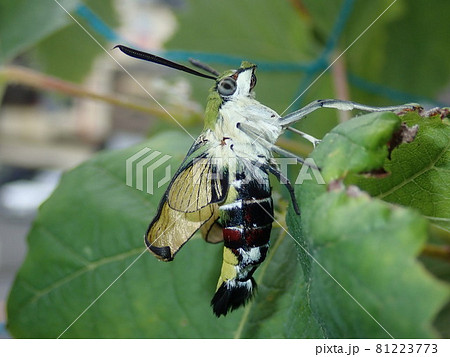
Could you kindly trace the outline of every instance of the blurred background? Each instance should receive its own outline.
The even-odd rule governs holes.
[[[202,113],[211,82],[127,57],[112,47],[119,43],[158,54],[170,59],[186,63],[190,57],[207,63],[221,71],[239,66],[242,59],[258,64],[257,99],[281,113],[288,113],[315,99],[332,98],[352,100],[371,105],[388,105],[417,102],[427,107],[450,105],[450,24],[444,15],[450,13],[450,3],[445,0],[381,0],[369,2],[361,0],[323,0],[239,1],[213,2],[205,0],[91,0],[87,1],[69,0],[0,0],[0,335],[6,337],[4,305],[15,274],[26,254],[26,235],[40,205],[56,187],[61,173],[88,159],[100,150],[110,150],[130,146],[156,133],[181,128],[171,117],[197,135],[202,128]],[[348,116],[344,113],[327,112],[326,116],[316,113],[297,125],[300,129],[319,137]],[[300,155],[306,156],[312,147],[288,136],[279,143]]]

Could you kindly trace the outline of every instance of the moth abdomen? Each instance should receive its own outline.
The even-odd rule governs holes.
[[[252,297],[256,289],[257,285],[253,277],[253,273],[257,268],[265,259],[269,244],[267,243],[259,247],[232,249],[224,246],[224,258],[221,275],[218,287],[211,303],[214,313],[218,316],[223,315],[225,316],[228,312],[246,304]]]
[[[244,281],[232,280],[222,283],[217,290],[211,302],[213,309],[213,311],[217,317],[224,316],[230,311],[231,311],[245,305],[247,301],[251,298],[256,287],[255,279],[251,278]]]
[[[273,217],[273,206],[270,187],[267,174],[262,184],[254,181],[243,182],[238,180],[232,183],[229,196],[233,197],[220,206],[220,222],[223,228],[224,251],[222,268],[216,292],[211,302],[214,313],[218,316],[223,315],[247,303],[253,295],[256,288],[256,283],[253,277],[253,273],[264,260],[268,250]],[[243,175],[236,175],[237,179]]]

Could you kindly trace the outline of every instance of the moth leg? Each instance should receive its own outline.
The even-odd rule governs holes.
[[[306,165],[314,169],[319,169],[319,168],[306,162],[306,164],[304,159],[288,151],[281,148],[276,145],[271,143],[265,139],[262,135],[255,133],[251,127],[244,123],[240,123],[238,128],[248,135],[252,137],[256,141],[263,143],[272,151],[277,153],[285,157],[294,158],[298,163]]]
[[[270,147],[272,151],[281,155],[284,157],[292,158],[296,159],[297,163],[304,164],[305,164],[305,160],[301,157],[294,154],[288,151],[281,148],[276,145],[271,145]]]
[[[295,195],[294,189],[289,179],[281,172],[271,165],[264,164],[264,165],[260,166],[271,173],[277,178],[281,185],[283,185],[287,188],[290,195],[294,210],[298,216],[299,214],[300,216],[300,211]],[[262,165],[259,163],[255,162],[255,165]]]
[[[271,145],[270,147],[272,151],[281,155],[284,157],[292,158],[296,159],[297,163],[299,163],[303,165],[305,165],[313,169],[320,171],[320,168],[306,161],[301,157],[294,154],[275,145]]]
[[[320,108],[331,108],[344,111],[356,109],[369,112],[382,112],[386,111],[399,112],[415,110],[421,108],[421,106],[417,104],[408,104],[397,106],[377,107],[364,105],[350,101],[331,99],[326,99],[322,100],[317,100],[292,113],[280,118],[279,121],[280,125],[285,128],[290,125],[300,120],[309,114]]]
[[[295,128],[289,126],[285,128],[294,133],[299,135],[305,139],[311,142],[315,148],[321,141],[321,140],[314,137]]]

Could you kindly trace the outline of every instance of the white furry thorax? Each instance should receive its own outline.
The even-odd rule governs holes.
[[[222,105],[219,110],[217,119],[214,130],[206,133],[206,137],[213,145],[215,149],[211,154],[215,157],[219,157],[225,160],[238,157],[261,162],[267,162],[272,156],[271,150],[268,144],[274,144],[283,130],[278,123],[279,115],[273,110],[261,104],[250,96],[240,96],[226,101]],[[252,131],[253,135],[248,134],[242,127],[241,124]]]

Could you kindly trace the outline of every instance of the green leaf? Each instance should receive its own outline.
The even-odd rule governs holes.
[[[308,234],[311,243],[309,248],[314,254],[315,261],[311,264],[310,279],[311,283],[310,296],[312,308],[325,323],[328,338],[387,338],[392,336],[396,338],[428,338],[436,336],[431,327],[432,320],[449,297],[449,290],[434,279],[415,259],[426,240],[427,225],[425,220],[418,214],[405,209],[395,208],[381,202],[372,200],[368,195],[341,190],[319,196],[308,214],[314,216],[308,226]]]
[[[137,147],[101,154],[65,175],[53,195],[41,208],[28,238],[29,253],[16,279],[8,300],[8,327],[14,337],[57,337],[64,332],[63,337],[152,337],[203,338],[226,337],[265,338],[298,337],[387,337],[386,332],[371,318],[299,247],[299,266],[294,245],[300,245],[313,255],[389,333],[396,337],[433,336],[431,321],[448,296],[448,289],[440,284],[414,260],[426,238],[426,221],[416,213],[394,207],[354,191],[336,189],[326,193],[325,187],[305,182],[300,192],[303,222],[290,215],[288,223],[292,234],[275,239],[266,261],[254,275],[260,287],[257,296],[246,307],[218,320],[212,314],[209,302],[214,291],[221,263],[221,246],[207,244],[195,237],[180,252],[173,263],[161,263],[145,251],[142,236],[156,209],[163,187],[150,195],[126,185],[125,161],[145,146],[175,157],[178,164],[190,144],[184,134],[165,133]],[[367,116],[378,125],[382,121],[393,122],[390,115]],[[384,141],[373,138],[369,142],[380,143],[365,150],[378,152]],[[155,172],[155,183],[165,176],[165,166]],[[354,140],[361,128],[356,127],[355,132],[342,137]],[[335,131],[345,134],[345,126],[354,127],[354,123],[348,122]],[[325,139],[317,150],[332,148]],[[377,136],[387,138],[385,130],[375,130]],[[376,154],[360,158],[364,162]]]
[[[306,296],[306,283],[303,272],[296,257],[296,242],[286,235],[286,231],[279,229],[280,235],[277,239],[272,239],[271,247],[265,261],[257,273],[258,295],[245,309],[244,313],[234,337],[241,338],[320,338],[324,337],[319,324],[313,315]],[[292,319],[292,316],[297,316],[297,319]],[[291,304],[294,300],[297,304]]]
[[[439,100],[436,96],[444,90],[450,70],[448,40],[446,34],[450,31],[448,22],[437,22],[443,12],[449,11],[450,3],[445,0],[425,1],[386,0],[371,2],[362,0],[348,1],[309,0],[290,2],[259,1],[257,6],[250,0],[230,0],[225,3],[198,0],[187,1],[187,5],[178,11],[179,28],[175,36],[166,44],[170,49],[206,52],[212,60],[226,54],[237,58],[235,62],[225,66],[234,69],[242,58],[259,64],[257,93],[259,100],[282,113],[307,86],[312,85],[295,103],[289,110],[313,100],[342,95],[347,96],[345,88],[336,91],[339,81],[350,75],[349,99],[373,105],[398,104],[407,101],[417,101],[414,96]],[[339,63],[345,66],[343,73],[333,72],[337,65],[321,75],[327,64],[315,62],[325,48],[329,51],[326,60],[329,64],[339,55]],[[273,61],[274,66],[281,63],[316,64],[306,70],[290,70],[263,66],[265,60]],[[325,124],[323,117],[315,122],[315,127],[330,129],[330,118]],[[195,97],[203,103],[203,93]],[[336,44],[330,48],[325,46],[331,42]],[[312,114],[311,119],[320,117]]]
[[[355,186],[344,186],[342,182],[331,181],[343,177],[349,173],[380,168],[381,155],[387,156],[387,144],[394,134],[398,126],[391,113],[364,115],[343,124],[332,130],[314,152],[312,157],[322,170],[327,185],[319,185],[311,181],[305,181],[296,191],[300,199],[302,213],[301,222],[291,211],[288,222],[292,235],[301,245],[299,254],[309,287],[307,295],[313,314],[321,323],[325,336],[331,338],[413,338],[436,337],[432,322],[449,297],[449,288],[431,275],[416,259],[427,240],[427,220],[416,211],[391,205],[371,197]],[[417,170],[421,169],[414,159],[418,152],[410,144],[401,144],[394,152],[407,149],[409,156],[402,159]],[[423,123],[418,130],[426,132],[427,123]],[[421,138],[417,137],[414,143],[420,146]]]
[[[224,53],[240,57],[246,55],[248,59],[263,58],[278,61],[282,59],[286,61],[298,59],[299,52],[303,59],[309,58],[304,51],[307,47],[308,33],[306,32],[307,24],[299,20],[298,13],[295,12],[290,4],[286,2],[275,3],[269,0],[260,1],[256,7],[254,2],[249,0],[239,1],[234,0],[227,2],[212,2],[206,0],[190,1],[185,8],[178,12],[178,18],[181,29],[194,25],[189,31],[178,31],[177,35],[168,42],[169,47],[185,47],[187,44],[190,51],[203,51],[209,47],[208,53]],[[202,36],[200,41],[198,35],[207,33],[209,36]],[[239,11],[230,10],[239,5]],[[277,16],[273,16],[273,11],[277,11]],[[218,30],[211,31],[212,27]],[[216,28],[219,23],[221,28]],[[260,20],[264,19],[264,23]]]
[[[318,149],[316,150],[314,158],[321,163],[323,178],[328,182],[345,176],[349,171],[358,173],[363,172],[367,172],[382,167],[388,154],[388,149],[386,144],[391,138],[394,131],[400,127],[400,119],[394,114],[390,112],[380,113],[375,113],[367,114],[359,117],[358,120],[353,120],[346,123],[335,128],[325,136]]]
[[[325,180],[346,179],[330,186],[305,182],[297,191],[302,210],[302,220],[290,211],[288,216],[289,234],[277,231],[266,261],[254,274],[259,286],[258,294],[246,307],[217,320],[209,307],[221,264],[221,245],[208,245],[195,236],[181,251],[173,263],[162,263],[146,252],[142,236],[155,213],[164,187],[149,195],[126,185],[125,161],[145,146],[173,156],[172,167],[181,161],[190,144],[184,134],[166,133],[138,146],[125,150],[101,154],[65,175],[53,195],[41,208],[28,238],[29,253],[15,281],[8,300],[8,327],[14,337],[67,337],[145,337],[204,338],[227,337],[259,338],[388,337],[387,331],[395,337],[433,337],[432,322],[448,298],[448,288],[423,268],[416,258],[426,242],[427,222],[417,211],[398,207],[369,196],[349,184],[365,185],[364,180],[355,175],[382,167],[389,168],[393,182],[403,173],[389,167],[387,143],[406,116],[400,119],[389,113],[364,116],[344,124],[325,137],[313,156],[321,167]],[[180,30],[169,46],[193,51],[216,52],[254,61],[258,60],[302,62],[312,60],[323,50],[323,42],[314,38],[318,27],[326,38],[335,21],[337,5],[314,1],[318,8],[309,14],[285,2],[262,1],[255,7],[253,1],[212,2],[199,0],[180,11]],[[63,13],[64,22],[53,24],[36,23],[36,27],[21,33],[22,16],[16,25],[6,17],[0,26],[13,26],[16,39],[23,35],[25,44],[9,41],[8,58],[30,47],[33,41],[43,40],[36,52],[44,67],[58,75],[76,79],[92,56],[91,40],[72,24]],[[413,48],[405,52],[399,73],[419,89],[424,71],[413,78],[404,63],[416,62],[417,38],[397,28],[396,36],[403,36],[402,45],[386,53],[386,44],[391,35],[386,28],[406,14],[404,1],[402,7],[393,9],[376,23],[383,31],[368,32],[345,55],[349,71],[390,84],[390,78],[382,76],[408,41]],[[425,120],[414,143],[403,144],[392,152],[392,164],[403,149],[410,153],[400,159],[406,161],[413,173],[419,158],[442,153],[427,173],[433,188],[431,197],[425,199],[417,193],[417,204],[395,198],[390,202],[410,205],[421,210],[421,199],[426,207],[436,203],[434,210],[419,211],[435,222],[446,217],[446,187],[448,167],[448,134],[442,135],[442,122],[429,126]],[[260,65],[258,99],[281,112],[291,103],[302,80],[306,78],[303,72],[274,72]],[[358,11],[354,10],[341,43],[346,48],[390,1],[369,5],[357,0]],[[332,77],[325,74],[301,100],[308,101],[322,97],[334,97]],[[433,56],[419,64],[440,73],[446,47],[443,36],[430,43],[429,54],[436,45],[441,55],[435,67]],[[326,131],[335,116],[316,113],[309,118],[314,134]],[[435,320],[440,333],[446,333],[448,309]],[[361,305],[357,304],[322,268],[326,269]],[[155,183],[165,176],[164,166],[155,171]],[[409,32],[417,19],[411,13],[401,21],[410,21]],[[210,83],[201,80],[202,102]],[[7,6],[25,6],[23,1],[9,1]],[[428,133],[429,140],[422,143],[422,133]],[[35,12],[31,6],[27,18],[33,18]],[[319,72],[311,72],[310,84]],[[48,12],[45,19],[53,19],[54,13]],[[221,31],[212,31],[218,24],[223,27]],[[446,77],[441,75],[436,88]],[[323,25],[315,26],[316,17]],[[414,191],[409,188],[402,197]]]
[[[107,338],[128,337],[166,338],[271,337],[320,337],[320,330],[305,299],[303,274],[295,258],[294,242],[282,236],[276,239],[263,266],[254,274],[259,286],[257,295],[246,307],[217,320],[208,304],[215,290],[222,259],[222,246],[207,244],[197,237],[186,244],[173,262],[163,263],[147,253],[143,243],[143,234],[156,210],[163,188],[157,189],[153,196],[126,185],[125,161],[146,146],[177,158],[169,163],[174,170],[189,146],[189,141],[183,133],[164,133],[141,145],[129,149],[101,154],[64,175],[60,184],[49,200],[42,206],[28,238],[29,252],[16,278],[8,300],[8,327],[13,337],[54,338],[63,333],[62,337],[70,338],[89,337]],[[286,325],[284,323],[292,313],[300,313],[304,318]],[[165,166],[155,172],[155,183],[165,176]],[[300,299],[306,303],[292,307],[292,299]]]
[[[239,67],[241,60],[252,61],[260,65],[259,61],[268,61],[291,62],[307,61],[313,57],[316,52],[311,35],[308,30],[308,23],[300,20],[299,15],[288,2],[275,2],[268,0],[260,0],[257,5],[252,1],[246,0],[242,1],[234,0],[223,2],[213,2],[205,0],[188,1],[188,5],[177,13],[179,24],[179,32],[165,45],[169,48],[217,54],[223,54],[236,57],[235,61],[219,68],[220,71]],[[259,66],[258,75],[257,95],[261,102],[281,112],[292,102],[292,97],[297,89],[303,74],[299,70],[294,74],[284,71],[270,72]],[[204,102],[205,90],[211,85],[203,80],[204,86],[201,93],[197,97],[199,101]]]
[[[173,263],[159,262],[144,250],[143,235],[150,220],[155,214],[162,188],[152,196],[125,185],[125,160],[146,146],[181,159],[180,153],[188,151],[188,139],[182,133],[165,133],[139,146],[126,150],[102,154],[66,174],[50,199],[42,206],[28,238],[29,252],[16,279],[8,300],[8,328],[14,337],[56,338],[68,328],[63,337],[94,337],[111,338],[118,337],[177,338],[252,337],[314,337],[316,329],[306,319],[283,329],[278,328],[291,312],[291,299],[303,289],[301,282],[302,273],[296,262],[292,241],[282,237],[276,240],[263,267],[256,276],[259,286],[258,294],[245,310],[241,309],[219,320],[212,313],[209,303],[214,291],[220,269],[222,249],[221,245],[210,245],[195,237],[180,251]],[[156,172],[155,183],[164,176],[165,167]],[[310,314],[309,306],[303,306],[294,310]]]
[[[163,188],[158,189],[154,196],[125,185],[125,160],[145,147],[176,157],[170,164],[175,168],[174,161],[180,162],[180,152],[186,152],[189,146],[188,136],[180,133],[167,133],[136,147],[121,151],[104,153],[64,175],[61,183],[49,200],[43,205],[28,237],[29,252],[12,288],[8,301],[8,327],[13,337],[55,338],[70,326],[62,337],[68,338],[83,337],[123,338],[154,337],[166,338],[197,337],[230,337],[242,311],[218,322],[209,305],[210,300],[214,292],[221,264],[221,246],[203,243],[200,239],[192,239],[171,263],[160,262],[147,252],[143,240],[143,235],[156,210]],[[165,167],[155,173],[155,183],[164,177]],[[92,306],[82,314],[94,302]]]
[[[58,31],[52,34],[38,44],[33,52],[39,64],[41,71],[49,75],[75,82],[81,81],[85,74],[89,72],[93,64],[93,60],[99,55],[104,53],[101,47],[84,33],[80,33],[82,30],[78,25],[73,23]],[[105,41],[101,41],[104,46]]]
[[[79,24],[72,19],[61,9],[60,17],[67,17],[70,21],[66,27],[54,32],[38,43],[36,45],[33,52],[40,65],[40,69],[47,74],[71,81],[80,82],[91,69],[94,60],[98,55],[105,54],[104,49],[100,46],[107,47],[107,40],[102,36],[96,32],[94,28],[76,14],[71,15],[76,18]],[[106,23],[110,26],[113,27],[118,25],[117,14],[112,0],[90,0],[85,2],[88,7]]]
[[[104,46],[107,41],[84,21],[78,17],[74,11],[81,2],[76,0],[66,0],[60,1],[61,6],[53,0],[30,1],[18,0],[6,0],[0,3],[0,63],[6,62],[27,51],[31,58],[37,59],[41,71],[60,78],[73,81],[81,81],[91,68],[94,58],[105,51],[85,32],[82,26]],[[112,0],[90,0],[83,3],[88,6],[106,23],[112,27],[118,24],[117,16]],[[76,18],[80,25],[65,12],[67,11]]]
[[[347,181],[357,185],[375,197],[394,203],[414,208],[418,210],[434,224],[450,232],[450,126],[438,116],[423,118],[416,113],[411,113],[402,117],[402,121],[410,127],[418,125],[419,129],[415,140],[411,144],[401,146],[393,151],[391,160],[386,160],[385,169],[392,174],[383,178],[359,177],[354,176]]]
[[[50,34],[62,28],[72,21],[64,12],[58,4],[53,0],[30,1],[24,0],[4,0],[0,2],[0,63],[3,63],[11,59]],[[61,0],[60,4],[70,12],[75,8],[79,1],[75,0]]]
[[[450,64],[448,60],[449,51],[447,44],[447,35],[450,31],[450,23],[436,21],[442,14],[450,12],[450,3],[444,0],[436,1],[432,4],[427,0],[405,1],[403,16],[387,26],[388,35],[385,50],[387,59],[378,78],[378,82],[388,77],[394,88],[417,94],[429,96],[434,99],[448,83],[448,79],[450,75]],[[376,73],[372,73],[371,78],[375,79]],[[420,45],[420,51],[416,50]]]
[[[338,41],[338,53],[347,48],[352,42],[357,41],[344,53],[346,67],[350,73],[387,88],[383,93],[387,94],[391,89],[424,97],[435,98],[447,84],[450,71],[450,66],[447,60],[449,53],[446,34],[450,32],[450,23],[436,21],[442,14],[450,11],[450,3],[445,0],[438,0],[431,2],[424,0],[410,1],[398,0],[394,2],[389,0],[371,2],[356,0],[348,7],[348,20]],[[321,41],[325,43],[333,33],[337,15],[346,1],[304,0],[304,4],[311,17],[311,22],[314,29],[320,36]],[[356,101],[367,102],[389,102],[385,99],[372,97],[366,92],[351,86],[351,98]],[[400,93],[389,92],[393,100],[397,95],[401,97]],[[384,91],[378,90],[380,94]],[[417,50],[419,45],[421,50]],[[369,89],[367,85],[364,89]]]

